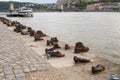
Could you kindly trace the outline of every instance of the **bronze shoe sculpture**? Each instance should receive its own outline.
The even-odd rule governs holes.
[[[40,41],[44,39],[40,37],[39,34],[35,34],[34,37],[34,41],[37,42],[35,41]]]
[[[50,39],[52,40],[47,40],[47,46],[52,46],[50,45],[58,44],[58,40],[57,37],[53,37],[53,38]]]
[[[58,50],[57,52],[55,52],[51,53],[51,56],[56,57],[64,57],[65,55],[60,53]]]
[[[76,43],[74,50],[74,53],[87,52],[89,51],[89,48],[84,46],[82,43],[83,42],[80,42]]]
[[[47,44],[45,45],[50,46],[51,45],[51,41],[49,40],[47,40]]]
[[[105,67],[103,65],[99,64],[95,67],[93,65],[92,68],[92,72],[93,74],[98,73],[105,70]]]
[[[75,55],[73,59],[75,63],[86,63],[90,62],[90,59],[80,58],[79,58],[76,56]]]
[[[61,48],[58,44],[54,44],[53,47],[55,49],[60,49]]]
[[[47,35],[43,33],[43,32],[39,30],[35,33],[38,34],[39,34],[40,37],[45,37]]]
[[[69,48],[71,47],[67,44],[65,44],[65,50],[71,49]]]
[[[59,51],[52,48],[51,49],[47,49],[45,50],[46,54],[50,54],[52,58],[53,57],[64,57],[65,55],[60,53]]]
[[[29,35],[32,36],[36,35],[35,34],[35,32],[36,31],[33,30],[29,31]]]

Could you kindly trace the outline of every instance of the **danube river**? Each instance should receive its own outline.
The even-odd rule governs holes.
[[[10,18],[8,19],[15,20],[16,20],[26,25],[31,27],[36,30],[41,30],[45,33],[51,36],[57,36],[59,40],[60,40],[74,44],[79,41],[84,43],[84,44],[90,48],[90,53],[94,53],[99,55],[107,59],[120,64],[120,13],[116,12],[63,12],[61,13],[57,12],[49,13],[51,12],[46,13],[42,12],[40,13],[34,13],[34,17],[30,18]],[[2,15],[0,16],[4,16],[6,15]]]

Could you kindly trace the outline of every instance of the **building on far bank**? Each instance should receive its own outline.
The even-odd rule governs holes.
[[[69,11],[67,10],[75,11],[73,10],[78,10],[75,5],[80,3],[81,2],[99,2],[101,0],[57,0],[57,3],[55,5],[57,6],[55,7],[59,9],[62,4],[65,11],[66,10]],[[92,5],[90,5],[89,8],[92,9]]]
[[[81,0],[81,2],[99,2],[101,0]]]
[[[120,8],[120,3],[118,3],[118,7]]]
[[[87,11],[95,11],[95,5],[91,4],[89,5],[87,5]]]
[[[87,11],[119,11],[120,9],[120,3],[95,3],[97,4],[93,4],[87,5],[87,9],[86,7]]]
[[[106,11],[119,10],[120,8],[118,3],[104,3],[102,6],[102,10]]]
[[[97,11],[101,9],[101,7],[102,3],[95,3],[97,4],[93,4],[87,5],[87,11]]]
[[[81,0],[57,0],[57,1],[56,5],[55,3],[56,9],[61,9],[61,5],[62,7],[65,11],[74,11],[76,9],[75,4],[80,3]]]

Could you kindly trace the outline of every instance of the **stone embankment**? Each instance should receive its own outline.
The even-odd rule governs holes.
[[[19,37],[15,35],[15,33],[7,29],[7,26],[2,24],[2,22],[0,22],[0,80],[26,80],[26,77],[25,73],[29,73],[35,71],[40,71],[38,70],[42,71],[47,70],[51,68],[53,67],[48,63],[40,56],[38,55],[31,49],[26,45],[25,44]]]

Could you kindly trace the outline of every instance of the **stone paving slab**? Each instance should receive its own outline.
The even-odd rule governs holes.
[[[32,50],[26,45],[25,44],[20,38],[15,35],[16,34],[18,34],[7,29],[7,26],[3,25],[0,21],[1,26],[0,24],[0,80],[6,79],[7,80],[26,80],[25,76],[25,72],[26,72],[30,73],[28,72],[36,71],[41,70],[39,71],[50,69],[48,68],[52,68],[52,66],[48,63],[40,56],[36,55],[38,54],[36,53]]]

